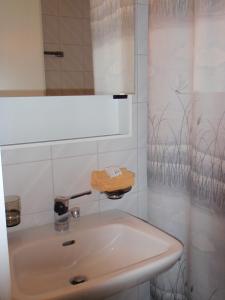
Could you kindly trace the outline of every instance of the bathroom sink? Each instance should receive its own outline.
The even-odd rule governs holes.
[[[131,287],[148,280],[153,276],[169,268],[178,260],[182,253],[183,247],[179,241],[140,219],[120,211],[114,210],[82,217],[78,220],[71,220],[69,231],[61,233],[54,231],[53,223],[46,225],[21,231],[9,233],[9,247],[12,283],[12,300],[48,300],[103,299],[126,288]]]

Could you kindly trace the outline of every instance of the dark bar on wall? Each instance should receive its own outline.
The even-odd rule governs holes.
[[[121,94],[117,95],[113,95],[113,99],[127,99],[128,97],[128,95],[124,94],[119,95]]]
[[[58,57],[64,57],[64,52],[62,51],[44,51],[44,55],[50,55]]]

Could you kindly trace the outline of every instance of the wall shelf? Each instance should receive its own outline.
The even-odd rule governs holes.
[[[0,145],[3,146],[49,142],[76,140],[93,139],[100,139],[118,136],[120,137],[127,136],[131,134],[132,97],[130,96],[126,99],[113,99],[113,95],[105,96],[78,96],[56,97],[1,98],[0,103]]]

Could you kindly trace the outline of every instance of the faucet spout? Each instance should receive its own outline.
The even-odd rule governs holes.
[[[54,201],[55,224],[55,230],[63,232],[69,229],[69,221],[71,214],[74,218],[78,218],[80,215],[80,211],[79,207],[74,207],[73,209],[69,210],[69,200],[91,194],[92,192],[93,191],[89,190],[87,191],[70,196],[67,197],[63,196],[56,197]]]

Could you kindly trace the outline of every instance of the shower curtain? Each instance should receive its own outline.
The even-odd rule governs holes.
[[[148,169],[149,191],[149,218],[150,222],[174,235],[184,242],[184,253],[180,261],[169,271],[151,280],[151,293],[152,299],[189,300],[225,300],[225,294],[225,0],[150,0],[149,45],[149,108]]]

